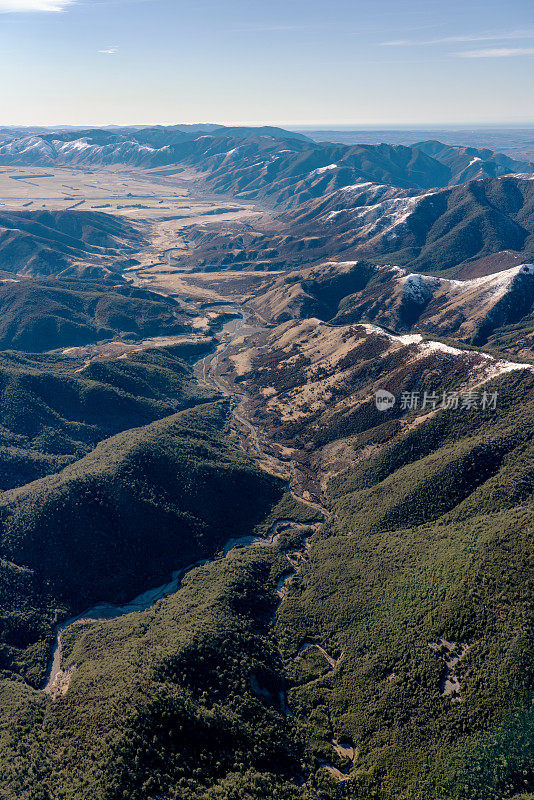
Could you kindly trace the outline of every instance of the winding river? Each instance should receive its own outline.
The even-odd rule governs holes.
[[[172,573],[170,581],[142,593],[124,605],[116,605],[105,602],[98,603],[77,616],[65,620],[56,626],[54,632],[54,643],[42,691],[52,695],[58,690],[62,678],[68,674],[62,671],[62,645],[61,638],[64,631],[72,625],[113,619],[127,614],[146,611],[164,598],[178,591],[186,574],[194,568],[205,564],[208,560],[198,561]],[[235,308],[240,316],[223,325],[222,332],[230,336],[212,352],[198,360],[196,370],[201,382],[217,390],[232,400],[231,415],[251,434],[255,449],[260,457],[289,471],[288,489],[297,500],[319,512],[325,521],[330,517],[329,512],[319,504],[306,500],[294,492],[295,470],[293,462],[283,462],[264,452],[261,446],[257,428],[238,411],[249,401],[244,393],[233,393],[221,383],[216,374],[219,358],[235,341],[246,322],[246,314]],[[228,540],[223,549],[224,558],[236,547],[276,545],[282,529],[291,528],[296,531],[309,529],[311,525],[300,523],[291,519],[278,519],[265,537],[247,536]],[[288,585],[299,569],[299,559],[309,547],[309,540],[305,539],[301,550],[287,556],[288,568],[275,588],[281,603],[286,595]],[[317,529],[322,523],[311,526]]]

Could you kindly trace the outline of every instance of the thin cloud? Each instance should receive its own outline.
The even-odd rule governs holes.
[[[144,3],[149,3],[155,0],[94,0],[90,3],[87,2],[87,0],[79,0],[80,5],[105,6],[130,5]]]
[[[472,50],[457,52],[452,55],[462,58],[502,58],[534,55],[534,48],[486,48],[488,49]]]
[[[74,0],[0,0],[0,13],[16,13],[39,12],[62,12],[69,6],[73,4]]]
[[[380,42],[381,46],[393,47],[416,46],[424,46],[440,44],[461,43],[523,39],[534,38],[534,30],[517,31],[503,32],[498,34],[492,33],[461,35],[422,40],[417,40],[405,39]]]
[[[118,54],[118,48],[114,47],[110,47],[112,48],[98,50],[98,53],[101,54],[109,56],[113,56]]]
[[[252,33],[259,32],[289,32],[310,30],[314,29],[307,26],[301,25],[263,25],[259,25],[241,26],[230,29],[235,32]]]

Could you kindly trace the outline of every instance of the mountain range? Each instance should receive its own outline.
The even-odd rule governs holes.
[[[116,130],[58,131],[30,136],[13,136],[0,144],[0,165],[69,165],[123,164],[150,167],[186,162],[202,169],[210,168],[209,183],[218,189],[234,189],[237,193],[250,192],[254,196],[275,195],[277,202],[287,200],[289,191],[294,202],[304,199],[305,192],[314,197],[327,188],[345,187],[358,180],[390,183],[402,187],[427,188],[457,184],[471,179],[532,171],[532,162],[515,160],[507,156],[476,148],[454,147],[430,141],[411,146],[393,145],[344,145],[314,142],[303,135],[275,128],[218,128],[198,136],[199,130],[188,131],[158,127],[138,130]]]
[[[153,168],[175,164],[200,170],[209,189],[278,210],[274,231],[259,224],[254,236],[242,230],[208,230],[206,241],[209,254],[204,260],[202,249],[202,229],[194,229],[195,265],[244,266],[261,263],[287,268],[323,258],[370,258],[424,271],[449,270],[450,276],[473,277],[531,260],[533,256],[532,232],[532,163],[518,161],[490,151],[425,142],[409,147],[397,145],[340,145],[312,142],[304,137],[275,129],[217,129],[206,134],[156,128],[131,131],[60,131],[36,137],[13,138],[0,146],[0,163],[8,165],[96,167],[111,164]],[[140,235],[123,221],[85,211],[68,217],[70,239],[62,235],[60,215],[30,211],[4,214],[0,222],[4,227],[3,242],[5,268],[19,270],[19,260],[44,275],[55,249],[64,265],[84,252],[116,254],[116,244],[136,243]],[[36,222],[31,232],[31,242],[27,238],[29,222]],[[28,256],[28,248],[35,249],[35,256]],[[98,225],[102,231],[90,230],[91,225]],[[72,219],[80,221],[73,231]],[[51,250],[49,239],[56,239]]]
[[[534,487],[534,164],[485,149],[430,140],[408,144],[319,142],[290,130],[209,125],[0,130],[0,380],[0,796],[10,800],[534,800],[532,496]]]

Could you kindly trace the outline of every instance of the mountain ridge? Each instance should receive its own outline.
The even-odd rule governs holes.
[[[5,199],[12,204],[49,192],[63,205],[67,189],[124,213],[0,212],[0,268],[0,313],[0,797],[5,800],[367,800],[533,800],[532,500],[534,485],[534,176],[521,171],[533,166],[489,151],[425,141],[415,146],[319,144],[275,130],[151,126],[147,128],[53,131],[3,139]],[[24,159],[43,159],[44,183],[25,185]]]

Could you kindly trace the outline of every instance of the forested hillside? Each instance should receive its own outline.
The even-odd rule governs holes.
[[[287,697],[290,707],[309,722],[318,755],[332,760],[332,739],[347,742],[357,753],[353,768],[347,758],[331,761],[348,774],[349,797],[483,799],[522,796],[522,789],[531,785],[534,723],[530,699],[532,676],[532,574],[533,381],[509,377],[498,384],[502,402],[499,414],[441,412],[384,448],[379,454],[330,482],[329,495],[335,519],[318,542],[280,610],[277,627],[293,686]],[[317,642],[340,661],[335,669],[323,675],[308,653],[300,655],[303,641]]]
[[[522,797],[531,780],[532,726],[528,689],[531,678],[530,581],[532,380],[511,376],[500,380],[501,412],[441,414],[401,436],[372,459],[330,483],[331,522],[313,537],[311,549],[271,625],[277,602],[275,587],[288,564],[284,553],[297,542],[282,539],[275,548],[245,548],[190,572],[178,593],[142,614],[70,627],[64,639],[64,669],[73,670],[67,695],[51,701],[17,682],[4,682],[3,701],[6,712],[0,740],[5,766],[5,796],[113,800],[125,798],[275,798],[283,800],[335,799],[341,790],[349,797],[417,800],[437,796],[455,800]],[[170,485],[168,432],[188,474],[213,482],[221,467],[243,477],[223,481],[244,501],[243,478],[253,494],[234,520],[226,516],[224,529],[243,530],[244,519],[266,515],[277,493],[253,472],[235,472],[235,456],[213,448],[213,406],[158,423],[129,443],[122,468],[122,448],[107,468],[136,488],[131,520],[139,518],[149,485]],[[165,472],[130,480],[141,453],[155,453]],[[217,525],[217,504],[202,504],[201,519]],[[187,418],[186,453],[174,437]],[[156,508],[150,512],[157,531],[165,532]],[[212,526],[210,546],[222,542]],[[109,447],[107,443],[97,449],[99,462]],[[32,792],[31,773],[42,794]],[[205,473],[209,450],[213,466]],[[74,481],[67,472],[60,485]],[[259,504],[259,484],[266,504]]]
[[[490,150],[425,141],[411,145],[320,142],[279,128],[206,125],[44,130],[0,129],[0,582],[0,800],[534,800],[533,634],[534,342],[534,165]]]
[[[190,370],[180,356],[191,357],[209,343],[181,346],[131,354],[128,359],[105,359],[90,361],[63,356],[0,352],[0,489],[12,488],[58,470],[89,452],[100,440],[126,429],[140,426],[206,400],[213,396],[193,382]]]
[[[280,483],[251,466],[221,434],[228,414],[224,404],[207,404],[137,429],[133,429],[100,443],[89,455],[53,475],[0,495],[0,549],[6,576],[2,660],[2,668],[24,675],[34,686],[42,682],[51,644],[51,622],[55,614],[78,612],[100,600],[126,600],[141,592],[144,587],[159,584],[170,572],[213,554],[229,539],[249,532],[281,495]],[[29,606],[27,616],[20,614],[20,606]]]
[[[171,335],[187,331],[187,320],[175,301],[126,285],[107,285],[100,282],[43,280],[43,281],[19,279],[0,283],[0,348],[39,352],[65,347],[73,347],[121,336],[141,337],[164,334]]]

